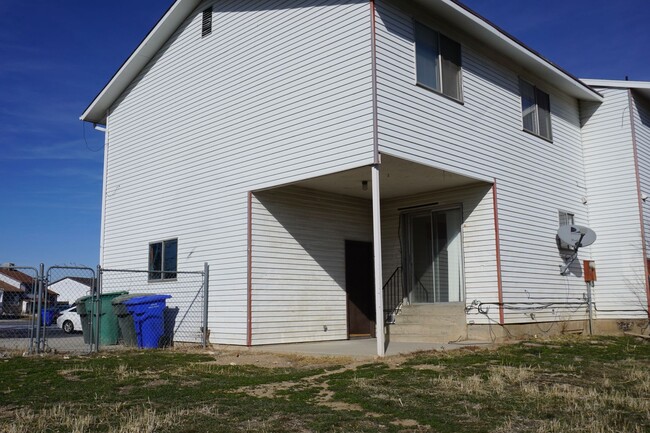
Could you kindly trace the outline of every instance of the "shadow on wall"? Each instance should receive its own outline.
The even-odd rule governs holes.
[[[253,216],[253,273],[261,277],[265,274],[265,268],[271,267],[279,261],[295,277],[303,278],[304,284],[326,284],[327,275],[340,289],[345,289],[345,240],[372,241],[372,221],[371,204],[369,200],[340,195],[292,186],[254,193]],[[273,284],[272,279],[266,279],[267,283]],[[265,258],[273,258],[273,261],[265,261]],[[283,284],[279,279],[275,284]]]

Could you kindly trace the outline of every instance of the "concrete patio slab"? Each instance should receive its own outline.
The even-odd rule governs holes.
[[[372,338],[358,339],[318,342],[254,346],[249,350],[254,351],[270,353],[285,353],[318,356],[341,356],[359,359],[372,359],[377,357],[376,339]],[[389,342],[386,351],[386,356],[391,356],[416,352],[419,351],[429,351],[433,350],[440,351],[459,349],[464,347],[475,346],[487,347],[493,345],[493,342],[479,341],[463,341],[459,342],[436,343],[424,342],[420,343],[412,342]]]

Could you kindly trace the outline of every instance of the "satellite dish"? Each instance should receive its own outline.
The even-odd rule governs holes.
[[[574,248],[586,247],[592,244],[596,241],[596,233],[588,227],[576,225],[564,225],[559,228],[557,232],[557,235],[562,242],[571,247]]]

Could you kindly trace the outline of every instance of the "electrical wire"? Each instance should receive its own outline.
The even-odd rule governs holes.
[[[91,151],[92,152],[97,152],[102,151],[105,146],[105,143],[98,148],[97,149],[93,149],[90,147],[86,137],[85,127],[86,123],[82,121],[82,131],[83,139],[85,143],[87,150]]]

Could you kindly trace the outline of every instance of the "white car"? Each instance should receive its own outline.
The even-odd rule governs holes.
[[[82,331],[81,319],[77,311],[76,306],[75,306],[62,311],[61,312],[56,319],[56,323],[58,327],[62,329],[66,333],[71,333],[75,331]]]

